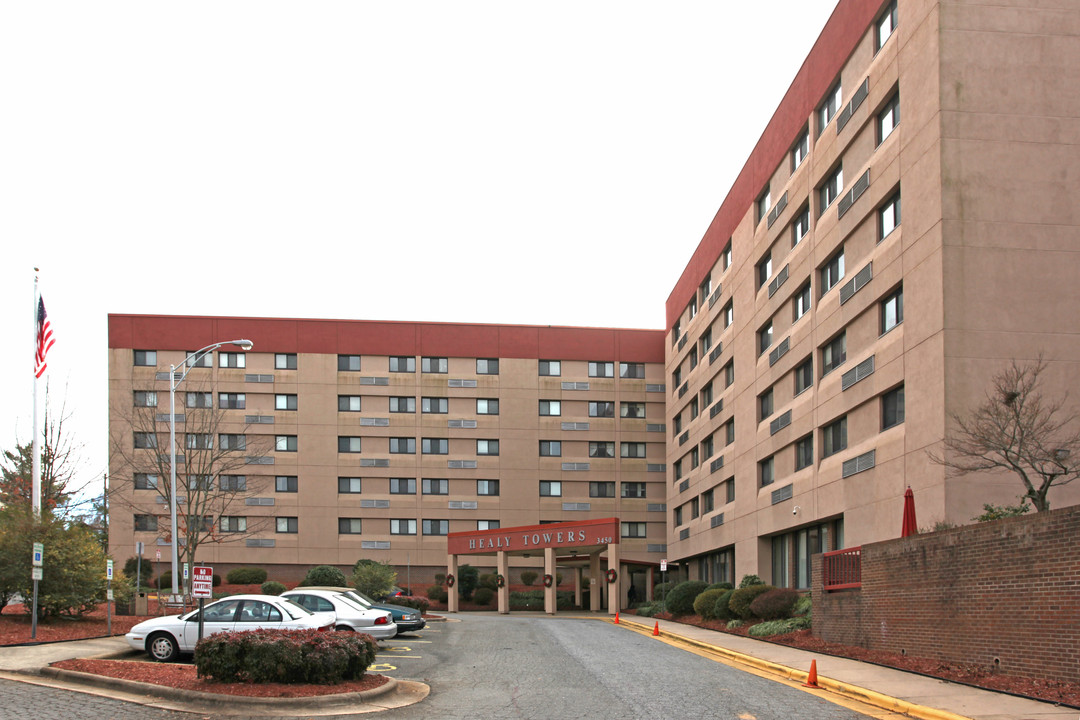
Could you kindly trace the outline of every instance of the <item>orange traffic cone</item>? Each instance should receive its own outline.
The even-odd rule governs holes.
[[[803,684],[804,687],[819,689],[821,688],[817,681],[817,676],[816,659],[812,659],[811,664],[806,683]]]
[[[617,611],[615,615],[614,622],[614,624],[619,624],[619,612]]]
[[[653,636],[659,636],[660,634],[659,626],[657,621],[654,626],[654,629],[652,633]]]

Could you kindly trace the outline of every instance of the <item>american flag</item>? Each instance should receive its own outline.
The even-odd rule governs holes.
[[[39,295],[39,301],[37,313],[37,330],[35,360],[35,377],[40,378],[46,369],[46,355],[54,343],[54,340],[42,298]]]

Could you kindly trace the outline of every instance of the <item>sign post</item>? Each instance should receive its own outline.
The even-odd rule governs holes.
[[[107,559],[106,576],[107,574],[107,601],[106,605],[107,609],[107,635],[111,637],[111,619],[112,611],[113,591],[111,587],[111,583],[113,578],[113,559]]]
[[[198,640],[203,638],[204,623],[203,614],[205,599],[212,598],[213,576],[213,571],[212,567],[202,566],[195,566],[193,569],[192,580],[192,596],[198,599],[199,603]],[[185,563],[185,575],[187,567]]]
[[[665,590],[664,594],[664,598],[662,606],[666,613],[666,598],[667,592],[666,575],[668,560],[663,558],[660,563],[662,575],[662,582],[664,586]]]
[[[32,619],[31,640],[36,639],[36,635],[38,608],[38,585],[43,576],[43,543],[33,543],[32,558],[32,571],[33,589],[32,612]]]

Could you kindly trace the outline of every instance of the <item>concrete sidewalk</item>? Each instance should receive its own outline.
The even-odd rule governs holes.
[[[669,621],[628,616],[619,621],[629,629],[651,634],[658,623],[662,639],[684,643],[761,670],[804,682],[812,661],[816,660],[818,682],[823,688],[820,692],[836,692],[884,709],[932,720],[1077,720],[1080,716],[1080,710],[961,685],[877,665],[819,654],[755,639],[700,628]]]

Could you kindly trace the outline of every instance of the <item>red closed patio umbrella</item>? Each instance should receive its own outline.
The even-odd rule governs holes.
[[[907,537],[918,533],[913,492],[909,485],[904,494],[904,504],[901,537]]]

